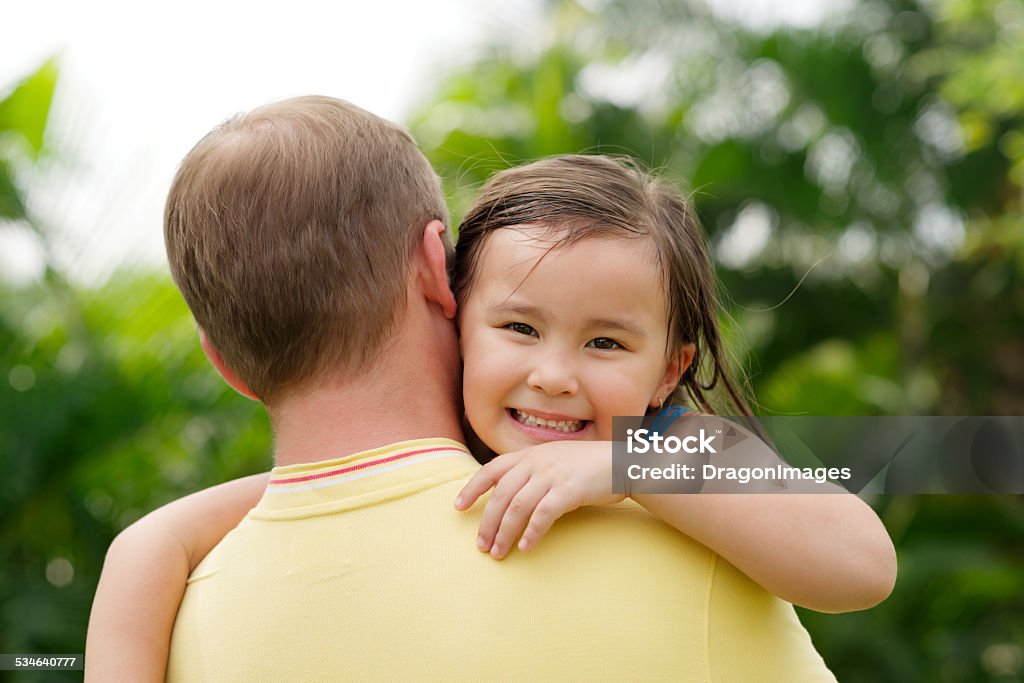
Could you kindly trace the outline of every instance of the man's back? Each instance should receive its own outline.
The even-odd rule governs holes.
[[[169,668],[170,680],[313,680],[442,678],[455,679],[529,678],[723,680],[833,680],[789,605],[772,597],[710,551],[663,524],[632,503],[582,510],[561,519],[534,552],[513,554],[500,564],[474,548],[478,514],[455,512],[451,501],[477,465],[455,442],[433,438],[404,443],[334,461],[276,469],[259,507],[194,571],[175,626]]]

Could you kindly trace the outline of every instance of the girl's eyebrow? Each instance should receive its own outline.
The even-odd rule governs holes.
[[[589,319],[586,323],[587,328],[596,328],[604,330],[611,330],[620,331],[633,336],[642,338],[646,336],[642,327],[636,325],[630,322],[620,320],[598,319]]]
[[[545,316],[543,310],[533,305],[509,303],[507,301],[494,305],[488,306],[488,312],[492,314],[515,314],[540,320],[544,320]]]

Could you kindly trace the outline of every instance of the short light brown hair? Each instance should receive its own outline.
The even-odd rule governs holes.
[[[172,184],[165,210],[165,239],[171,271],[196,320],[226,363],[267,404],[292,388],[339,371],[354,375],[370,366],[378,356],[404,307],[411,255],[425,225],[436,218],[448,226],[448,213],[437,176],[406,130],[349,103],[326,97],[302,97],[273,103],[230,119],[205,136],[185,157]]]
[[[482,247],[495,230],[520,225],[547,226],[552,249],[585,239],[600,237],[644,238],[652,240],[664,280],[670,339],[666,340],[672,349],[684,343],[694,344],[695,354],[669,402],[691,402],[706,412],[714,412],[708,392],[720,383],[730,399],[726,411],[738,410],[741,415],[751,415],[745,396],[729,370],[718,321],[721,311],[717,293],[717,283],[699,220],[686,198],[670,183],[643,169],[634,159],[596,155],[563,155],[505,170],[491,177],[466,215],[458,231],[453,288],[460,306],[475,283]]]

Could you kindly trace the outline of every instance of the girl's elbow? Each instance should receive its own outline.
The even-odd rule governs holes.
[[[869,550],[865,549],[841,571],[837,572],[828,578],[825,590],[812,599],[796,603],[813,610],[826,613],[841,613],[865,610],[875,607],[889,597],[894,588],[897,576],[897,560],[895,550],[890,542]]]
[[[878,605],[890,596],[895,587],[898,573],[898,564],[896,552],[891,542],[888,542],[885,548],[880,551],[875,570],[866,592],[867,604],[864,609]]]
[[[885,542],[877,544],[877,547],[864,552],[860,562],[856,563],[856,569],[848,585],[855,589],[850,592],[848,605],[844,609],[835,611],[857,611],[873,608],[888,598],[894,589],[898,571],[897,556],[891,541],[886,537]]]

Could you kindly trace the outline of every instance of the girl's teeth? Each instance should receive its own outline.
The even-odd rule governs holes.
[[[517,420],[530,426],[540,426],[546,428],[564,432],[572,432],[579,431],[582,427],[582,421],[578,420],[560,421],[555,421],[539,418],[519,410],[515,410],[514,415]]]

